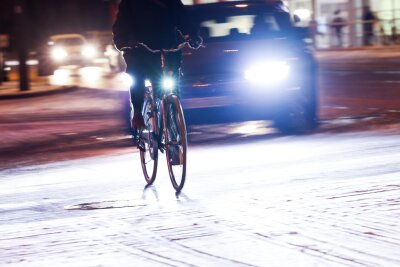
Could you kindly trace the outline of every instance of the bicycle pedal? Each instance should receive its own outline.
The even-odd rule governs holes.
[[[137,144],[137,147],[140,151],[145,152],[146,152],[145,143],[144,145],[143,141],[139,140]]]

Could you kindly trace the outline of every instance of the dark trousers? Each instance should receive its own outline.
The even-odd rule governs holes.
[[[161,55],[158,53],[154,54],[140,48],[139,49],[135,49],[124,54],[124,58],[126,62],[127,66],[126,72],[131,75],[133,79],[133,83],[130,89],[130,97],[133,108],[135,112],[140,112],[143,106],[145,87],[145,81],[148,80],[152,83],[153,89],[159,96],[161,92],[161,82],[163,74],[161,66]],[[166,69],[172,72],[176,78],[178,78],[181,64],[181,53],[166,54],[165,61]]]

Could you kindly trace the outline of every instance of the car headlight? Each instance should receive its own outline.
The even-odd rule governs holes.
[[[52,51],[52,55],[53,59],[57,60],[58,61],[64,60],[68,55],[67,51],[65,49],[61,48],[54,48]]]
[[[97,52],[95,48],[90,46],[88,46],[84,48],[82,52],[82,55],[88,58],[94,58],[92,57],[96,56]]]
[[[162,88],[167,91],[170,91],[174,89],[175,87],[175,80],[171,77],[164,77],[162,80]]]
[[[278,83],[283,81],[288,78],[290,71],[291,67],[287,62],[283,61],[272,61],[266,62],[256,64],[251,67],[245,71],[245,78],[248,80],[257,84],[265,85]]]

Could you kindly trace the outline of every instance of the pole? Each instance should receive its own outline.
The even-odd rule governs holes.
[[[2,49],[0,46],[0,85],[2,85],[2,83],[5,77],[4,72],[4,67],[3,60],[4,62]]]
[[[312,0],[312,20],[315,21],[316,21],[316,19],[317,5],[316,0]]]
[[[395,4],[395,0],[392,0],[392,15],[393,27],[397,26],[396,25],[396,11],[395,7],[396,8]]]
[[[357,10],[355,1],[351,0],[348,0],[347,3],[348,22],[349,36],[349,46],[352,47],[356,46],[357,42],[357,34],[356,16],[357,18],[356,10]]]
[[[317,42],[316,38],[318,31],[318,26],[316,18],[317,6],[317,0],[312,0],[311,4],[312,14],[310,25],[310,29],[311,31],[314,48],[317,48]]]
[[[20,82],[19,87],[21,91],[26,91],[30,89],[29,86],[28,68],[26,62],[28,58],[28,49],[27,44],[28,40],[27,37],[28,33],[27,28],[28,23],[27,17],[26,0],[14,0],[14,7],[15,29],[15,35],[17,43],[18,56],[19,64],[19,72]]]
[[[397,35],[396,18],[396,13],[395,4],[395,0],[392,0],[392,4],[391,2],[392,8],[392,28],[391,26],[392,30],[392,42],[395,43],[397,42]]]

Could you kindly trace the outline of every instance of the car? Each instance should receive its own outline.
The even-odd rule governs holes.
[[[82,34],[58,34],[50,36],[47,42],[40,51],[39,56],[39,75],[50,75],[58,67],[68,65],[73,65],[84,66],[92,63],[92,61],[99,53],[98,48],[92,44],[90,44]]]
[[[121,53],[115,48],[113,41],[113,35],[111,31],[91,31],[86,33],[87,38],[91,43],[95,44],[99,51],[99,56],[100,56],[107,60],[108,66],[109,71],[113,73],[117,73],[125,70],[126,66],[123,58]]]
[[[197,123],[223,118],[236,121],[266,119],[272,119],[276,128],[285,133],[314,129],[317,125],[317,64],[311,49],[304,29],[298,29],[293,24],[289,12],[281,1],[243,1],[225,2],[188,6],[189,15],[199,28],[204,41],[204,47],[195,51],[183,50],[183,76],[181,82],[181,96],[184,109],[189,121]]]

